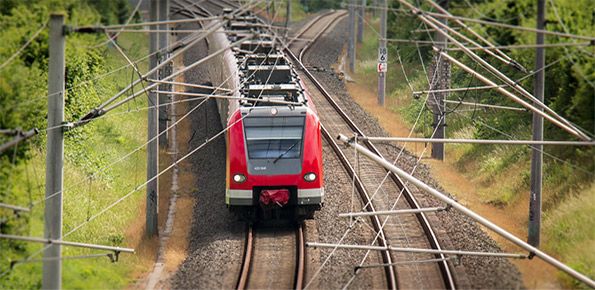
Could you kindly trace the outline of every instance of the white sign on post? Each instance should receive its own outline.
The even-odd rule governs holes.
[[[385,47],[379,47],[378,52],[378,63],[386,63],[387,61],[387,48]]]
[[[385,63],[378,63],[377,68],[377,72],[382,73],[386,72],[387,70],[387,64]]]

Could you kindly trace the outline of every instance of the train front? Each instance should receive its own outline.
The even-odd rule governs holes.
[[[319,119],[311,109],[305,106],[290,107],[286,106],[259,106],[257,107],[241,107],[233,114],[228,123],[231,127],[228,136],[228,154],[226,202],[230,209],[245,218],[253,220],[283,218],[300,219],[312,218],[314,212],[320,208],[323,202],[324,195],[322,161],[322,147]]]

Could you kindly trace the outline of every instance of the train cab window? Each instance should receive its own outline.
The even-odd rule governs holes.
[[[252,159],[274,159],[275,161],[281,159],[295,159],[301,157],[304,120],[304,117],[259,117],[257,118],[246,118],[244,121],[245,133],[247,141],[248,158]]]

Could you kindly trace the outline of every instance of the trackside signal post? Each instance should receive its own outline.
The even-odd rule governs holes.
[[[444,100],[446,99],[447,92],[434,92],[429,95],[428,101],[433,112],[433,119],[434,133],[432,138],[441,139],[445,137],[446,117],[446,108]],[[429,74],[430,84],[430,90],[435,90],[450,89],[450,62],[442,58],[439,53],[435,55],[433,64]],[[444,160],[445,153],[443,143],[432,143],[431,157],[438,160]],[[438,48],[445,49],[446,47],[447,38],[440,31],[436,31],[434,39]],[[442,0],[437,2],[444,10],[448,9],[448,0]],[[446,23],[446,19],[440,19],[441,22]]]
[[[388,53],[386,45],[387,29],[386,25],[387,19],[387,0],[380,0],[381,7],[380,25],[380,29],[381,39],[379,39],[378,56],[377,73],[378,71],[378,103],[380,106],[384,106],[385,100],[386,76],[387,68]]]
[[[542,177],[543,145],[534,145],[532,151],[530,183],[529,223],[528,226],[528,243],[535,247],[539,247],[540,241],[541,207]],[[545,74],[543,70],[545,63],[545,52],[544,48],[539,46],[544,43],[544,34],[539,32],[536,35],[536,42],[538,46],[536,50],[536,62],[535,69],[537,72],[535,79],[534,97],[543,103],[544,99],[544,84]],[[533,123],[533,141],[543,141],[543,117],[534,112],[532,121]],[[537,30],[545,30],[545,0],[538,0]]]
[[[159,153],[159,142],[157,137],[159,132],[159,115],[158,98],[157,94],[153,92],[149,92],[149,108],[147,116],[148,118],[148,132],[147,157],[147,180],[151,180],[147,185],[146,208],[146,236],[151,237],[158,234],[158,178],[151,179],[158,175]],[[158,49],[159,43],[158,33],[152,33],[150,36],[150,53],[153,54],[150,59],[150,69],[156,67],[158,63],[158,56],[154,54]],[[159,14],[159,5],[160,0],[151,0],[150,5],[150,15],[151,21],[157,21]],[[148,77],[158,78],[158,73]]]
[[[62,201],[63,179],[64,139],[64,129],[63,125],[64,119],[65,69],[65,43],[64,14],[51,14],[49,24],[49,55],[48,78],[48,128],[55,128],[47,131],[46,181],[45,192],[46,198],[44,216],[44,235],[45,239],[62,240]],[[62,264],[61,257],[61,246],[57,244],[49,244],[44,252],[42,289],[60,289]]]
[[[350,4],[348,9],[349,13],[349,24],[348,31],[349,29],[348,47],[347,56],[348,54],[349,69],[350,73],[355,71],[355,44],[355,12],[356,14],[355,8],[356,0],[350,0]]]

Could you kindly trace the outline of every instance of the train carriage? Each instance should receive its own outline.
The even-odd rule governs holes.
[[[258,39],[244,42],[237,48],[227,51],[211,63],[218,64],[211,76],[213,83],[223,84],[233,92],[234,99],[217,99],[218,107],[224,127],[229,127],[226,135],[227,157],[225,202],[230,209],[248,220],[258,220],[279,217],[287,217],[300,220],[312,217],[315,211],[321,208],[324,201],[324,190],[320,123],[314,107],[308,102],[309,97],[290,62],[276,46],[274,39],[265,33],[258,33]],[[209,49],[215,51],[235,40],[241,35],[248,33],[246,26],[231,20],[226,29],[228,33],[223,38],[219,32],[208,39]]]

